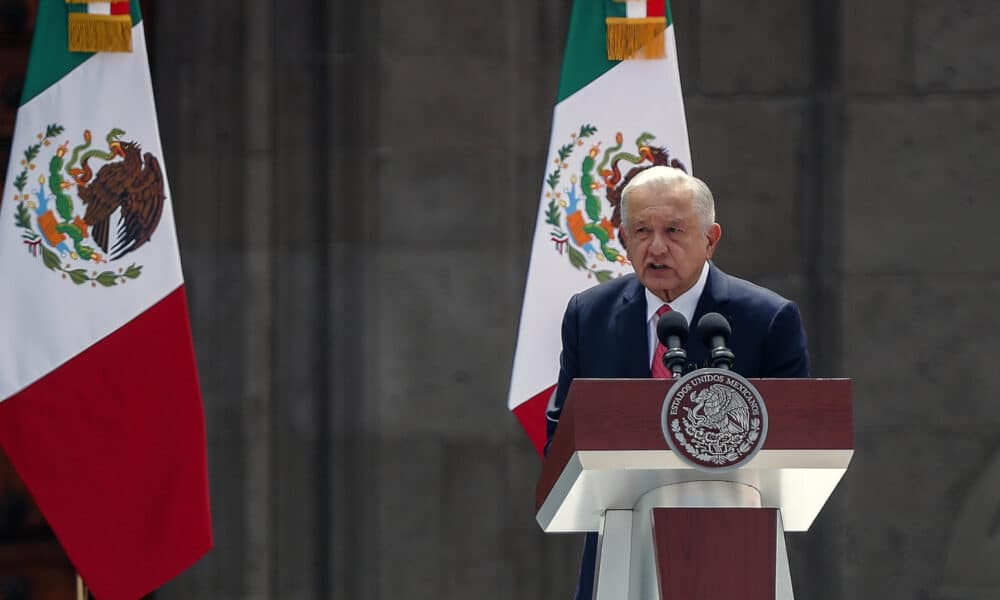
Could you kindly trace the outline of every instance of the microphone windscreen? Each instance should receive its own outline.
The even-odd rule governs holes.
[[[731,336],[731,326],[724,316],[718,313],[712,312],[704,315],[699,321],[697,325],[697,335],[704,341],[707,346],[711,346],[711,339],[720,335],[728,340]]]
[[[657,337],[665,347],[669,347],[668,338],[672,336],[678,337],[682,345],[685,342],[689,329],[688,323],[686,319],[681,313],[671,310],[660,316],[656,329]]]

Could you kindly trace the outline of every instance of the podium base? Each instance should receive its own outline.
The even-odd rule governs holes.
[[[696,481],[663,486],[644,494],[631,510],[607,510],[601,519],[594,600],[690,600],[726,600],[737,597],[747,600],[793,600],[792,590],[780,514],[777,509],[761,508],[760,494],[756,488],[741,483],[718,481]]]

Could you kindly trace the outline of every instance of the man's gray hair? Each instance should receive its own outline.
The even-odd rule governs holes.
[[[637,174],[623,189],[621,197],[621,207],[622,227],[628,234],[627,206],[629,197],[634,190],[645,188],[658,188],[665,191],[678,186],[682,186],[692,192],[694,210],[699,216],[703,229],[707,231],[714,222],[716,217],[715,213],[714,200],[711,190],[703,181],[676,168],[663,165],[656,165]]]

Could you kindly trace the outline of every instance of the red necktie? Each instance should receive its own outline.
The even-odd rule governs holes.
[[[656,347],[654,351],[650,374],[651,378],[655,378],[668,379],[672,378],[672,374],[663,363],[663,357],[667,349],[661,342],[657,341]],[[664,304],[656,311],[657,323],[660,316],[671,310],[670,305]]]

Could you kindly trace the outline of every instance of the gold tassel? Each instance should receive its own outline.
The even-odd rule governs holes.
[[[68,29],[69,37],[69,52],[132,52],[131,35],[132,25],[130,15],[104,15],[84,13],[69,13]]]
[[[665,37],[666,21],[665,17],[650,17],[633,19],[618,17],[607,17],[606,21],[607,27],[607,48],[609,60],[645,59],[657,59],[665,57]]]

